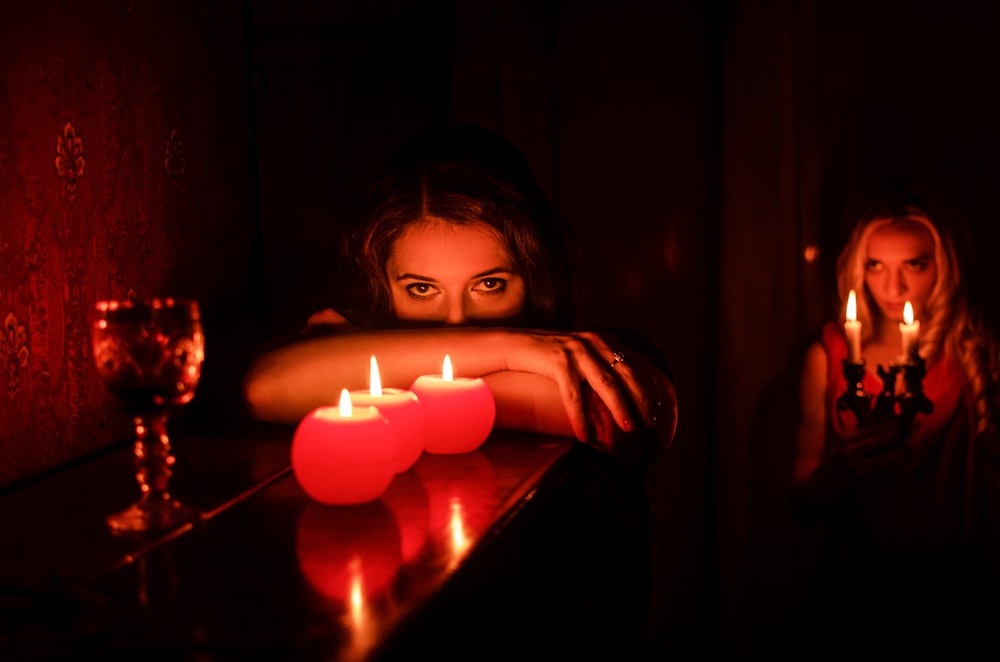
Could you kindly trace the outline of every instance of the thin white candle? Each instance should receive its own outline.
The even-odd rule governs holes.
[[[846,308],[845,334],[848,346],[848,362],[857,364],[862,362],[861,347],[861,322],[857,320],[857,307],[855,290],[850,290]]]
[[[919,326],[919,321],[914,319],[914,314],[911,302],[906,300],[904,307],[903,315],[904,321],[899,326],[901,335],[902,353],[902,359],[905,363],[915,359],[919,356],[918,342]]]

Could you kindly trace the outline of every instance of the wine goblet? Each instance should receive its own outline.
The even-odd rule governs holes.
[[[92,349],[99,377],[121,410],[132,417],[134,426],[134,464],[141,495],[130,507],[107,517],[107,524],[115,533],[138,533],[174,528],[197,517],[198,510],[171,497],[169,486],[174,459],[166,426],[170,412],[192,400],[200,379],[204,353],[204,339],[198,303],[193,300],[158,298],[143,302],[109,300],[97,302],[92,329]]]

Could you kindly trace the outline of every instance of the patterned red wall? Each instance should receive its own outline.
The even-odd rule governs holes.
[[[242,3],[94,0],[87,2],[0,3],[0,355],[4,376],[0,390],[0,487],[33,476],[127,437],[122,421],[106,400],[91,364],[88,324],[94,302],[107,297],[192,296],[202,301],[207,344],[202,408],[219,399],[233,399],[231,384],[222,385],[241,359],[234,348],[211,342],[241,320],[231,310],[247,310],[257,245],[254,150],[246,9]]]

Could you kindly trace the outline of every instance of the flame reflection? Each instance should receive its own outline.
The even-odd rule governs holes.
[[[451,510],[451,519],[449,524],[451,531],[451,546],[452,564],[455,565],[463,556],[470,543],[465,531],[465,526],[463,516],[463,508],[461,498],[456,496],[451,498],[450,502]]]
[[[429,526],[429,512],[428,495],[420,479],[411,471],[406,471],[397,474],[381,497],[381,501],[387,505],[394,515],[400,533],[402,560],[404,564],[413,562],[423,550],[427,541]]]
[[[492,516],[497,504],[497,481],[495,469],[487,456],[478,451],[469,453],[449,455],[424,454],[412,469],[426,488],[429,504],[429,537],[448,553],[449,565],[453,566],[461,561],[492,520]]]

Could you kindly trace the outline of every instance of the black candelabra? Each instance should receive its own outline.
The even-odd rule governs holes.
[[[933,404],[925,395],[923,389],[923,380],[926,374],[926,366],[923,358],[915,354],[908,357],[902,365],[890,364],[888,368],[879,365],[877,371],[882,383],[882,390],[875,396],[865,391],[863,382],[866,371],[864,359],[857,363],[845,358],[842,365],[847,385],[845,392],[838,398],[837,405],[840,410],[851,410],[856,416],[860,425],[864,426],[886,421],[896,418],[907,427],[914,419],[917,413],[930,413],[933,409]],[[896,393],[897,377],[902,370],[905,389],[900,395]]]

